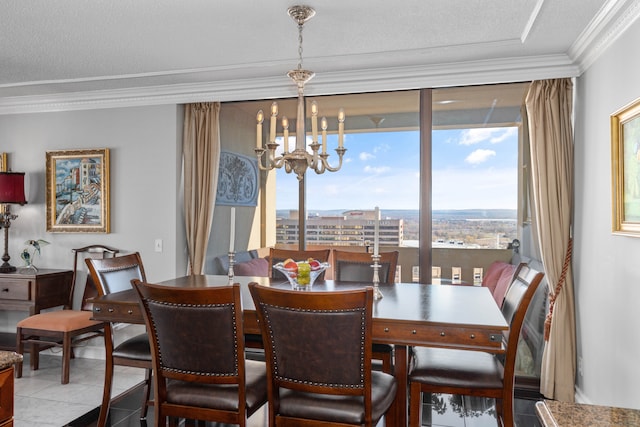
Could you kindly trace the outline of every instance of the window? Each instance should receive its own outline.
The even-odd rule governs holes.
[[[451,247],[503,249],[518,236],[516,227],[518,198],[518,126],[506,126],[504,127],[492,127],[432,130],[432,204],[433,208],[432,231],[434,247]]]
[[[335,168],[338,164],[338,157],[334,150],[337,145],[337,135],[331,129],[331,112],[336,112],[342,105],[346,113],[344,145],[346,149],[341,169],[337,172],[326,172],[320,175],[310,171],[305,176],[307,245],[317,244],[318,237],[309,234],[312,225],[328,227],[322,243],[326,245],[353,246],[366,246],[373,243],[373,211],[377,205],[380,209],[382,218],[389,223],[380,227],[386,236],[381,245],[397,246],[408,243],[417,248],[419,225],[420,174],[419,151],[419,91],[414,91],[349,95],[316,98],[322,116],[325,109],[330,128],[328,143],[329,163]],[[294,218],[291,212],[298,209],[298,182],[295,176],[279,169],[276,174],[277,215],[280,223],[287,217]]]

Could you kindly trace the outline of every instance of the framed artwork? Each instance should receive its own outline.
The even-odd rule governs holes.
[[[640,237],[640,98],[615,113],[611,117],[612,180],[613,210],[613,233]]]
[[[109,163],[109,149],[89,149],[87,150],[75,150],[53,151],[46,153],[46,228],[48,232],[77,232],[110,233]]]
[[[247,206],[257,206],[258,184],[258,168],[257,159],[239,154],[235,153],[222,151],[220,155],[220,159],[218,180],[216,198],[216,205]]]

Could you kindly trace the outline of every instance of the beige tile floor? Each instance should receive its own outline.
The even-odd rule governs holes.
[[[14,427],[59,427],[63,426],[100,405],[102,395],[104,376],[104,360],[80,358],[71,360],[70,377],[70,383],[65,385],[60,384],[61,374],[61,357],[42,354],[40,358],[40,368],[36,371],[32,371],[29,367],[29,356],[25,355],[22,378],[15,378],[14,421]],[[143,380],[144,376],[144,369],[116,366],[115,370],[112,395],[116,396]]]

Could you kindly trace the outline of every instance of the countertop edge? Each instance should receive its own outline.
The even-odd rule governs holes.
[[[0,369],[5,369],[17,363],[22,362],[23,356],[15,352],[7,351],[0,351]]]
[[[538,417],[545,427],[559,427],[552,415],[549,409],[544,401],[539,401],[535,403],[535,407]]]

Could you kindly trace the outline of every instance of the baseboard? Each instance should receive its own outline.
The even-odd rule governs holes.
[[[585,395],[581,388],[576,386],[575,389],[575,399],[576,403],[585,404],[592,404],[592,403],[589,398]]]

